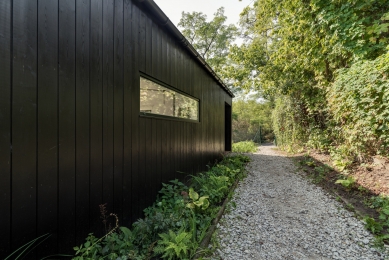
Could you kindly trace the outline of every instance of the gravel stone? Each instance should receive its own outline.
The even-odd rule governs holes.
[[[389,251],[387,246],[384,252],[371,248],[375,238],[365,230],[363,222],[355,218],[353,214],[344,209],[342,204],[337,201],[323,190],[311,183],[299,173],[291,160],[275,151],[273,146],[267,146],[261,146],[259,151],[249,155],[253,160],[247,165],[248,177],[239,183],[229,208],[225,213],[217,227],[217,236],[220,246],[215,252],[211,259],[235,260],[252,259],[299,259],[325,260],[330,259],[389,259]]]

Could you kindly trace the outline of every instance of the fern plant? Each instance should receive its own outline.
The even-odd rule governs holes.
[[[166,258],[170,260],[175,259],[190,259],[190,253],[193,248],[193,244],[191,240],[192,236],[191,234],[186,232],[181,228],[176,235],[171,229],[168,233],[159,234],[161,240],[158,241],[158,245],[154,248],[154,252],[158,254],[163,254],[161,258]]]

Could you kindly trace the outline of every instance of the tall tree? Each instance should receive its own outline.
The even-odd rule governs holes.
[[[241,32],[245,37],[245,42],[240,46],[235,45],[231,49],[229,57],[232,61],[230,66],[225,68],[228,76],[235,79],[235,85],[240,85],[248,89],[256,89],[270,97],[281,97],[276,103],[276,110],[272,121],[278,125],[274,127],[277,135],[285,134],[285,140],[292,142],[305,142],[315,139],[317,133],[332,133],[330,143],[335,144],[344,143],[339,136],[342,121],[338,122],[332,119],[336,114],[334,108],[344,107],[338,103],[329,106],[329,92],[338,94],[332,91],[337,80],[348,73],[343,70],[362,69],[362,65],[354,66],[357,62],[373,60],[385,53],[389,37],[389,16],[387,12],[389,8],[389,2],[385,0],[355,0],[351,1],[331,0],[293,0],[289,1],[277,0],[261,0],[255,2],[254,6],[245,10],[241,16]],[[371,83],[365,85],[379,92],[381,84],[376,84],[375,78],[371,77]],[[377,129],[385,129],[383,120],[377,123]],[[353,72],[355,76],[363,74]],[[358,88],[364,88],[362,83]],[[384,103],[379,105],[384,108]]]
[[[232,24],[226,25],[227,18],[224,14],[224,8],[220,7],[214,15],[214,17],[211,21],[207,21],[207,16],[200,12],[182,12],[182,17],[178,25],[184,35],[200,54],[215,71],[215,72],[220,73],[226,62],[226,58],[229,52],[229,45],[236,39],[237,28]]]

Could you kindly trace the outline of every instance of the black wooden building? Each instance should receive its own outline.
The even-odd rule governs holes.
[[[99,204],[107,203],[107,211],[118,213],[121,225],[128,225],[141,216],[143,209],[154,201],[161,184],[175,178],[183,179],[186,174],[197,173],[231,147],[231,103],[233,95],[152,0],[0,0],[0,259],[35,237],[48,233],[53,235],[36,249],[35,256],[72,252],[72,247],[83,242],[88,233],[101,231]]]

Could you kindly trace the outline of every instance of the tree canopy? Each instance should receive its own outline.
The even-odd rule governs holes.
[[[241,14],[239,28],[222,27],[234,33],[226,34],[220,29],[220,39],[230,38],[220,45],[216,44],[221,52],[206,48],[219,32],[216,21],[225,21],[222,9],[212,22],[207,22],[205,16],[200,13],[184,14],[181,24],[184,28],[184,35],[188,37],[199,51],[224,79],[236,88],[242,88],[248,91],[257,91],[262,97],[271,101],[273,130],[280,145],[292,149],[296,146],[308,145],[327,152],[350,161],[357,159],[363,160],[369,156],[377,154],[389,155],[389,104],[388,100],[389,86],[388,79],[389,67],[385,65],[388,61],[389,15],[389,0],[354,0],[350,1],[334,0],[256,0],[252,6],[245,8]],[[243,40],[242,44],[233,43],[227,48],[237,34]],[[206,28],[212,28],[212,33],[208,33]]]
[[[216,72],[220,72],[222,67],[226,62],[226,58],[229,52],[229,44],[234,41],[238,29],[233,24],[225,25],[227,18],[224,14],[224,8],[220,7],[214,15],[214,17],[211,21],[207,21],[207,16],[200,12],[182,12],[182,17],[178,25],[182,30],[183,34],[195,48],[205,59]]]

